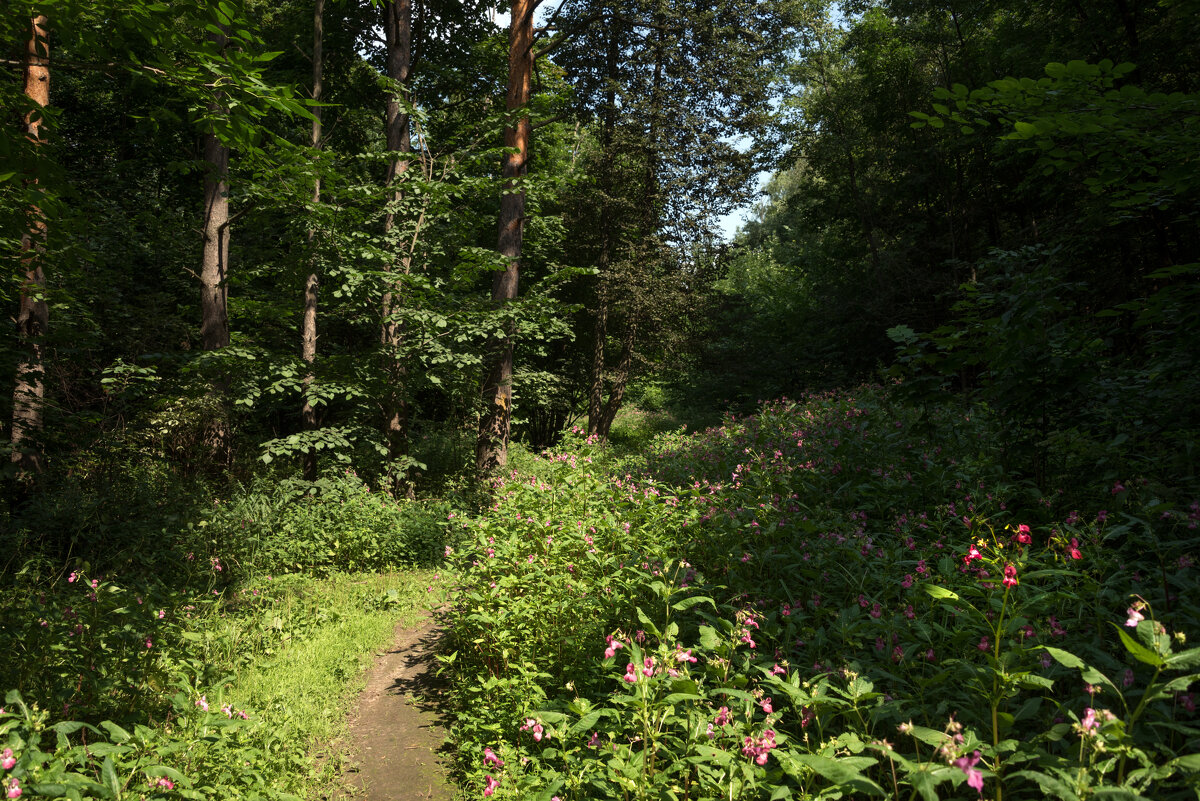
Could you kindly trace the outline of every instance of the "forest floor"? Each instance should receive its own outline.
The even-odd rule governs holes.
[[[351,767],[344,776],[345,783],[355,797],[375,801],[451,801],[455,793],[446,775],[446,721],[439,709],[440,686],[435,675],[435,650],[440,631],[435,612],[407,625],[403,621],[397,625],[392,646],[378,655],[366,678],[366,685],[350,715]]]

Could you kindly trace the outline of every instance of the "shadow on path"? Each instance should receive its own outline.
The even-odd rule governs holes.
[[[434,613],[410,626],[397,625],[393,646],[379,656],[367,676],[367,683],[350,718],[351,765],[344,777],[346,785],[357,790],[355,797],[375,801],[450,801],[455,797],[453,788],[444,775],[450,752],[446,741],[448,718],[439,710],[443,688],[435,675],[436,663],[434,656],[441,633]]]

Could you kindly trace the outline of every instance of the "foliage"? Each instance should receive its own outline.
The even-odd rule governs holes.
[[[1136,478],[1082,492],[1044,496],[1003,479],[989,458],[994,421],[954,405],[930,409],[940,436],[929,438],[916,416],[875,388],[763,405],[757,414],[690,436],[664,435],[638,459],[636,475],[602,476],[589,449],[546,455],[534,473],[511,476],[488,517],[464,522],[455,558],[462,571],[451,624],[453,651],[445,657],[458,705],[457,739],[464,779],[496,797],[625,798],[804,798],[883,795],[924,798],[975,797],[977,786],[1013,798],[1079,798],[1118,792],[1153,798],[1188,797],[1197,778],[1195,708],[1194,587],[1197,508],[1161,502]]]
[[[413,572],[396,588],[397,575],[349,576],[323,582],[303,577],[268,577],[207,591],[202,580],[185,589],[132,576],[93,576],[82,566],[67,577],[50,580],[22,573],[0,608],[6,619],[23,623],[3,630],[4,675],[23,689],[9,691],[0,713],[0,743],[7,749],[1,777],[7,792],[16,786],[34,797],[101,798],[141,797],[164,798],[294,798],[328,779],[338,763],[328,761],[321,776],[310,761],[313,742],[334,735],[347,677],[354,677],[372,651],[390,637],[397,619],[426,603],[438,579]],[[220,577],[225,567],[216,561],[194,567],[199,579]]]

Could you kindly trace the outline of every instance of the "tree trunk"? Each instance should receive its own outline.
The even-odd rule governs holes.
[[[408,456],[409,410],[406,395],[407,371],[401,352],[404,336],[403,325],[395,318],[402,307],[401,287],[398,281],[387,286],[382,297],[380,342],[382,346],[386,386],[383,399],[383,430],[388,460],[394,462]],[[412,0],[390,0],[384,7],[388,77],[398,86],[398,90],[407,94],[412,64]],[[409,115],[395,94],[389,96],[386,108],[386,147],[391,152],[407,154],[412,152]],[[384,221],[385,236],[391,233],[396,223],[396,207],[402,199],[401,185],[409,160],[403,155],[389,163],[386,183],[394,187]],[[392,476],[392,493],[412,497],[415,491],[405,469]],[[411,266],[410,258],[401,255],[392,269],[400,274],[406,274]]]
[[[623,400],[628,381],[632,370],[632,361],[638,323],[637,316],[631,316],[627,323],[627,327],[622,340],[622,349],[609,398],[604,410],[599,433],[602,439],[607,440],[613,420],[623,404]]]
[[[229,248],[229,217],[228,174],[230,149],[210,130],[202,135],[203,158],[205,166],[203,190],[204,194],[203,241],[200,278],[201,288],[201,344],[205,351],[217,350],[229,344],[227,271]],[[228,42],[224,34],[210,34],[222,51]]]
[[[317,317],[319,278],[316,268],[315,251],[312,256],[312,269],[306,279],[301,333],[302,359],[306,364],[307,370],[302,384],[303,402],[301,412],[302,428],[306,433],[318,429],[318,418],[310,396],[313,383],[317,343]],[[321,101],[323,70],[323,15],[325,0],[315,0],[314,8],[313,69],[312,99],[317,102]],[[318,475],[317,450],[310,444],[303,457],[302,469],[304,480],[315,481]],[[310,144],[314,151],[321,147],[322,108],[314,105]],[[315,208],[321,199],[321,177],[319,171],[314,180],[312,202]],[[310,228],[306,236],[310,249],[314,246],[315,228]]]
[[[602,274],[608,245],[605,241],[602,245],[601,258],[602,262],[593,329],[593,356],[590,378],[588,420],[587,432],[589,436],[600,433],[602,426],[603,404],[603,378],[605,363],[605,349],[607,332],[608,300],[606,277]]]
[[[43,426],[44,371],[42,339],[48,329],[48,306],[44,297],[46,281],[42,263],[49,226],[38,204],[32,204],[28,212],[29,222],[21,239],[22,263],[24,278],[21,286],[16,328],[20,351],[15,377],[11,439],[12,448],[11,457],[19,478],[24,479],[43,470],[44,460],[35,438]],[[32,17],[24,71],[26,95],[37,107],[49,106],[49,49],[47,37],[48,18],[40,14]],[[40,143],[41,113],[34,109],[25,120],[26,134],[34,144]],[[36,177],[30,180],[29,185],[36,186]]]
[[[593,331],[593,355],[589,391],[588,423],[587,430],[589,436],[601,432],[603,417],[603,389],[609,300],[608,293],[608,274],[614,242],[612,199],[612,174],[615,155],[611,153],[614,140],[616,113],[616,87],[618,79],[619,53],[618,28],[610,20],[606,53],[606,70],[608,85],[606,89],[601,131],[601,172],[600,179],[601,201],[600,217],[601,231],[600,253],[598,258],[597,307],[595,311]]]
[[[525,194],[515,183],[526,173],[531,126],[528,116],[522,115],[513,127],[505,128],[505,146],[510,149],[503,160],[503,177],[506,182],[501,199],[499,218],[498,251],[507,261],[506,269],[495,274],[491,299],[499,306],[516,298],[525,218]],[[495,349],[481,392],[484,404],[476,447],[476,469],[481,476],[507,464],[507,446],[511,427],[513,359],[512,327],[495,345]],[[527,107],[530,98],[532,71],[533,14],[538,0],[514,0],[512,4],[510,31],[509,74],[506,101],[507,110],[513,111]]]

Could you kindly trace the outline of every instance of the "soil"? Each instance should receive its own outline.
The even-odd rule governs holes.
[[[370,801],[452,801],[455,792],[446,777],[445,766],[448,762],[446,719],[438,711],[441,689],[435,676],[436,661],[433,655],[441,632],[434,617],[427,617],[412,626],[397,625],[393,647],[378,655],[367,677],[367,684],[350,716],[350,760],[343,780],[355,799]]]

